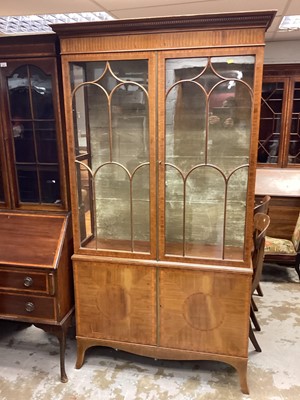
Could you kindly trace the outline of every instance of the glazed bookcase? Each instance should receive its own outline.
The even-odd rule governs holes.
[[[67,330],[71,323],[74,307],[71,256],[73,252],[72,242],[71,216],[69,211],[68,184],[66,161],[66,144],[64,138],[64,128],[60,94],[61,88],[60,79],[58,39],[55,34],[0,37],[0,318],[37,326],[58,337],[60,344],[60,381],[67,382],[64,360]]]
[[[92,346],[107,346],[154,358],[189,360],[205,359],[226,362],[234,366],[239,372],[242,391],[248,393],[246,375],[248,352],[248,339],[250,296],[252,273],[251,256],[255,174],[265,31],[273,18],[275,12],[194,16],[112,21],[84,24],[58,25],[52,27],[60,37],[65,101],[73,219],[74,247],[73,264],[74,270],[77,340],[78,344],[77,369],[82,366],[86,349]]]

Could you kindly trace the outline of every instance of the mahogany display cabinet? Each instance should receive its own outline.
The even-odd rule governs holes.
[[[249,317],[252,272],[251,258],[255,178],[265,31],[274,17],[274,11],[262,12],[107,21],[53,26],[60,39],[64,88],[73,220],[74,248],[73,260],[75,291],[77,344],[77,369],[82,366],[86,349],[92,346],[106,346],[158,359],[195,360],[212,360],[229,363],[238,370],[242,392],[248,393],[247,376]]]
[[[64,363],[65,346],[67,329],[70,324],[74,308],[71,255],[73,254],[71,220],[69,209],[67,172],[65,155],[66,149],[63,136],[63,119],[60,99],[58,41],[55,34],[0,37],[0,318],[33,324],[56,335],[60,342],[61,381],[67,382]]]

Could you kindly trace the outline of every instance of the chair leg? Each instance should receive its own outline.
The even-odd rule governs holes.
[[[261,329],[256,317],[252,306],[251,304],[250,311],[250,317],[253,323],[255,328],[257,331],[261,331]]]
[[[249,326],[249,338],[254,347],[257,352],[261,352],[262,350],[257,341],[255,335],[251,326],[251,323]]]
[[[300,253],[298,253],[296,257],[295,268],[296,271],[298,275],[300,281]]]
[[[251,299],[251,305],[254,311],[258,311],[258,308],[252,296]]]
[[[258,296],[263,297],[263,293],[259,282],[256,289]]]

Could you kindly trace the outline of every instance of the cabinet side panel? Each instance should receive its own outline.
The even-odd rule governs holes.
[[[221,272],[214,272],[162,269],[160,273],[160,330],[159,337],[161,346],[189,350],[243,357],[247,356],[248,346],[248,331],[251,276]]]
[[[145,344],[156,344],[156,295],[156,272],[154,267],[148,267],[102,263],[85,261],[80,262],[74,261],[75,298],[77,323],[77,335],[83,337],[115,340]]]

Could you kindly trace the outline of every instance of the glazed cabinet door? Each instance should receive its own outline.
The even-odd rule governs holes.
[[[6,144],[5,152],[7,157],[6,161],[9,172],[9,185],[6,185],[6,189],[9,193],[12,200],[12,208],[57,210],[66,207],[66,181],[65,177],[63,147],[61,129],[59,101],[56,72],[56,61],[50,58],[41,60],[32,59],[22,60],[8,60],[1,69],[2,115],[2,125],[1,134]],[[1,152],[1,158],[5,154]]]
[[[71,148],[75,150],[71,156],[71,179],[77,189],[73,194],[73,204],[76,244],[86,250],[99,251],[103,254],[122,254],[126,256],[153,257],[155,246],[155,205],[156,199],[155,172],[154,99],[155,93],[153,56],[138,53],[133,55],[105,55],[94,61],[79,62],[73,61],[69,63],[70,71],[70,88],[73,119],[68,121],[75,135],[70,139]]]
[[[161,53],[159,71],[165,71],[159,78],[159,101],[158,108],[162,110],[159,126],[160,204],[160,258],[178,260],[215,260],[222,263],[243,262],[245,258],[246,234],[247,202],[255,197],[248,192],[252,123],[252,100],[254,89],[255,56],[253,53],[238,55],[210,55],[203,51]],[[255,161],[252,155],[252,169]]]

